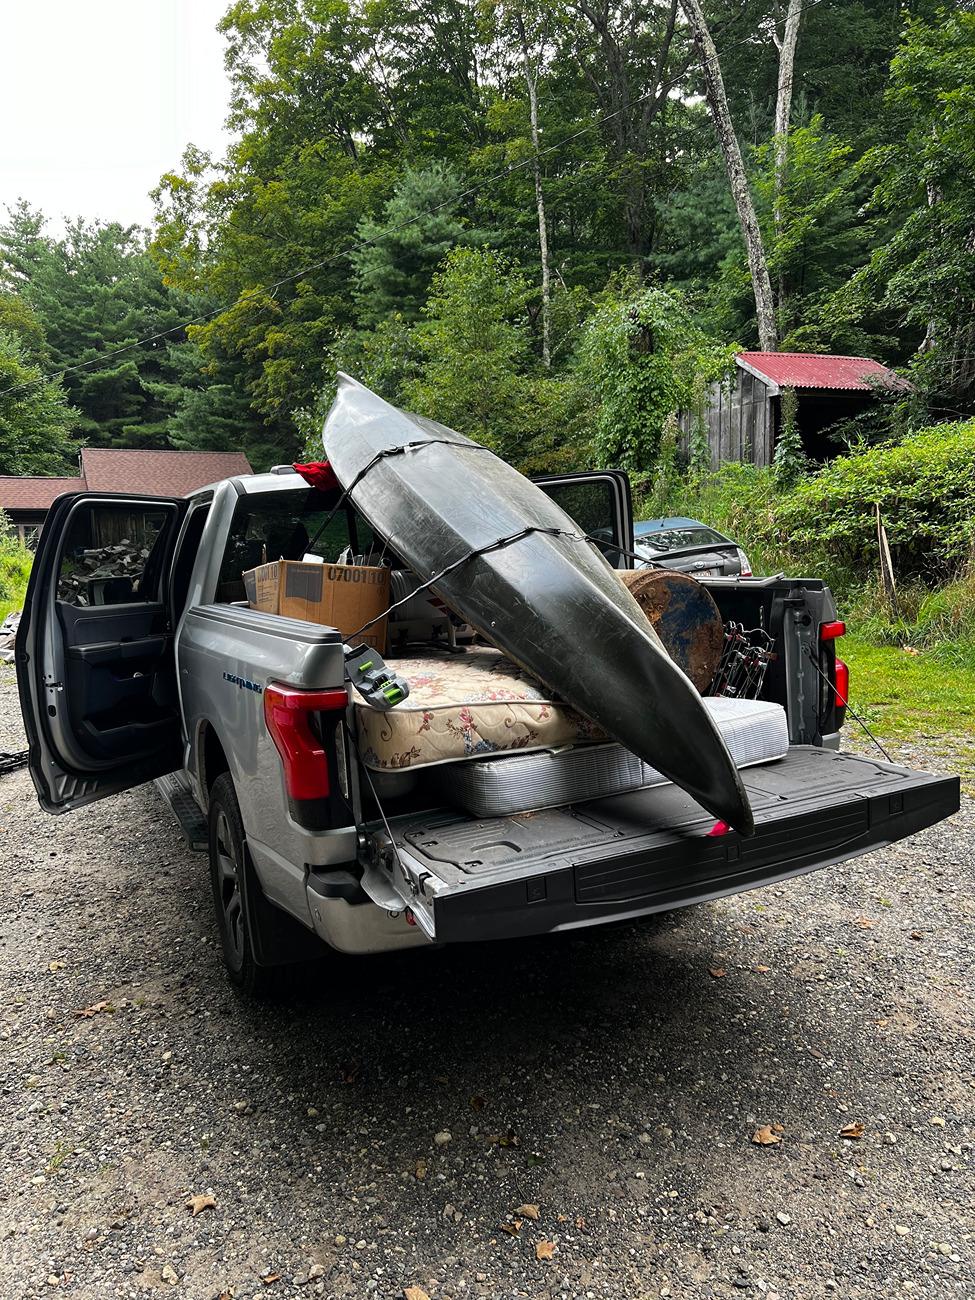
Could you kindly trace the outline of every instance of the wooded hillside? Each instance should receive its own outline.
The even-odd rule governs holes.
[[[652,474],[668,417],[724,369],[736,345],[871,354],[909,371],[917,391],[856,436],[873,440],[970,413],[975,405],[975,19],[970,6],[862,0],[765,1],[629,0],[476,4],[461,0],[236,0],[224,19],[234,142],[226,158],[208,158],[192,147],[159,184],[152,232],[78,223],[58,236],[26,202],[6,216],[0,241],[0,473],[56,472],[78,444],[245,450],[256,465],[291,459],[315,439],[338,366],[389,396],[488,442],[518,464],[535,469],[603,461]]]

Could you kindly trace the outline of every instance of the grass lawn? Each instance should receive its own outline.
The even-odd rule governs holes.
[[[935,753],[957,755],[961,760],[960,771],[970,793],[975,786],[975,667],[944,662],[944,658],[927,651],[912,655],[897,647],[880,647],[847,635],[842,642],[841,655],[851,668],[851,702],[882,741],[918,743]],[[851,717],[843,731],[848,735],[861,730]]]

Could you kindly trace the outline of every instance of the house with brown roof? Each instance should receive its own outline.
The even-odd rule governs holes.
[[[797,398],[797,423],[805,451],[813,460],[827,460],[841,449],[828,437],[831,426],[860,414],[889,394],[903,391],[909,386],[892,369],[871,358],[831,354],[742,352],[737,355],[733,383],[713,384],[708,393],[703,414],[713,467],[727,460],[750,462],[760,466],[770,465],[781,428],[783,391],[791,389]],[[698,413],[683,412],[680,423],[687,442],[699,417]]]
[[[30,545],[35,539],[54,500],[65,493],[90,490],[177,498],[222,479],[253,473],[250,464],[242,453],[85,448],[80,451],[79,476],[66,478],[15,476],[0,476],[0,507],[12,521],[21,539]]]

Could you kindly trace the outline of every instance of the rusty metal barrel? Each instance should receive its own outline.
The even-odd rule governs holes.
[[[653,626],[668,652],[702,694],[713,679],[723,648],[723,622],[715,601],[705,587],[688,574],[664,569],[643,569],[632,571],[620,571],[619,575]]]

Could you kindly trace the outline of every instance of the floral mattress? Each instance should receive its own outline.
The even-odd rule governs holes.
[[[409,699],[385,713],[363,704],[356,707],[361,760],[373,770],[388,771],[482,757],[509,751],[532,751],[608,740],[597,726],[565,704],[554,701],[546,687],[494,649],[479,647],[456,652],[433,650],[417,658],[391,658],[388,665],[411,684]]]

